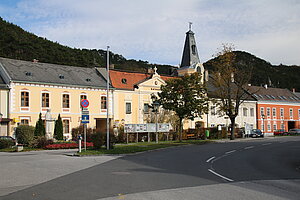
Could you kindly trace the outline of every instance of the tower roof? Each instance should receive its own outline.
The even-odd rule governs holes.
[[[180,63],[180,67],[193,66],[201,62],[200,61],[198,54],[194,33],[191,29],[191,24],[190,22],[189,28],[190,28],[188,32],[186,32],[186,37],[183,51],[181,65]]]

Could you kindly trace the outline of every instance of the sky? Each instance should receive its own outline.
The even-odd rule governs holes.
[[[37,35],[70,47],[93,49],[105,49],[109,45],[112,52],[123,55],[127,59],[145,60],[150,63],[180,65],[186,31],[188,31],[188,23],[192,22],[192,30],[195,34],[200,61],[205,62],[214,57],[224,43],[234,44],[236,50],[246,51],[273,64],[300,65],[300,0],[83,0],[0,0],[0,16],[5,20],[17,25],[26,30]]]

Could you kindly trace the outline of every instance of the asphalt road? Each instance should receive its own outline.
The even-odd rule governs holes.
[[[176,199],[257,199],[300,199],[300,137],[281,137],[279,138],[253,139],[249,140],[219,143],[200,145],[194,145],[171,148],[126,156],[54,179],[1,197],[0,199],[56,199],[87,199]]]

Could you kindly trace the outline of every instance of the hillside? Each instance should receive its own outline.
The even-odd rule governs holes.
[[[0,17],[0,57],[32,61],[30,60],[36,59],[41,62],[50,63],[61,64],[84,67],[106,67],[106,51],[93,49],[93,50],[72,48],[58,44],[57,42],[53,42],[23,30],[22,28],[11,23],[7,22]],[[110,53],[110,61],[114,64],[116,69],[140,72],[147,72],[147,69],[155,66],[145,61],[128,60],[121,55]],[[168,65],[156,65],[160,74],[168,74],[172,72],[173,67]]]
[[[249,67],[253,67],[253,72],[251,80],[251,84],[258,86],[262,85],[267,84],[272,87],[284,88],[291,89],[295,88],[297,92],[300,91],[300,66],[292,65],[294,66],[278,65],[278,66],[270,64],[270,63],[249,53],[241,51],[235,51],[236,58],[234,63],[238,66]],[[203,64],[205,69],[212,70],[213,66],[212,64],[214,59],[212,59]]]
[[[0,57],[5,57],[15,59],[26,60],[30,61],[37,58],[40,62],[61,64],[85,67],[106,67],[106,51],[93,49],[79,49],[67,47],[32,34],[13,24],[5,21],[0,17]],[[298,91],[300,91],[300,66],[272,65],[268,62],[249,53],[240,51],[235,51],[236,57],[236,64],[246,67],[252,66],[254,71],[251,81],[251,85],[262,85],[267,84],[273,87],[287,88],[290,89],[294,88]],[[129,60],[118,54],[110,53],[110,61],[114,64],[116,69],[128,71],[141,72],[147,72],[148,69],[154,67],[154,65],[142,60]],[[175,68],[174,66],[157,64],[158,73],[164,75],[169,75],[173,73]],[[212,68],[212,59],[203,64],[206,69],[211,70]]]

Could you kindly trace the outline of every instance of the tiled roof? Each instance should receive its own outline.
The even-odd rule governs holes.
[[[251,93],[253,93],[253,97],[257,99],[259,101],[267,101],[286,102],[295,102],[300,103],[300,99],[297,95],[296,97],[295,93],[294,93],[287,89],[276,88],[272,88],[268,87],[268,88],[256,86],[250,86],[249,88]]]
[[[110,77],[111,83],[114,88],[123,89],[133,90],[135,85],[151,78],[152,76],[152,74],[139,73],[131,72],[127,72],[115,70],[110,70]],[[173,78],[175,77],[161,76],[159,77],[165,81]]]
[[[43,83],[63,85],[68,85],[88,87],[94,87],[101,88],[106,87],[106,80],[98,75],[95,68],[89,68],[70,66],[53,64],[45,63],[33,62],[17,60],[4,58],[0,58],[0,68],[2,65],[9,77],[13,81],[20,82]]]

